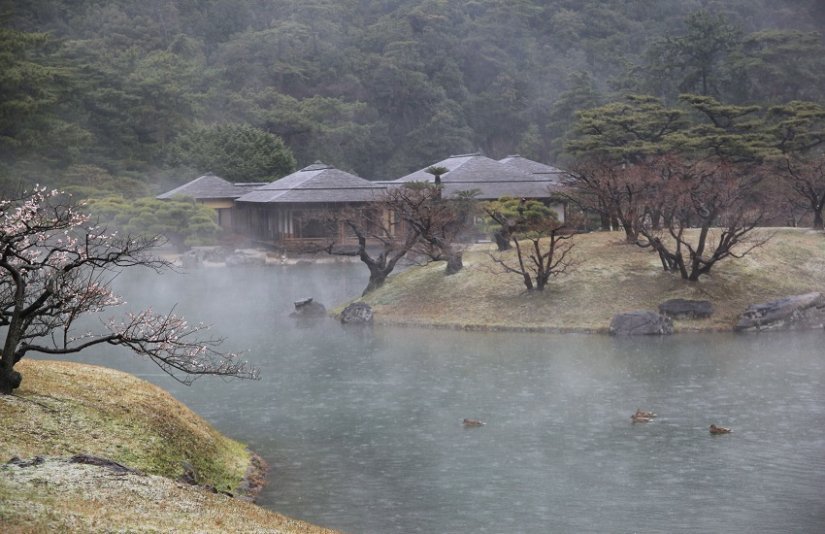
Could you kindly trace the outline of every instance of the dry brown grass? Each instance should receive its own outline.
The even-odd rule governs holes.
[[[465,269],[454,276],[443,276],[443,262],[412,269],[392,277],[386,285],[362,299],[374,308],[376,321],[389,324],[424,325],[471,329],[515,329],[605,332],[615,313],[640,309],[657,309],[658,303],[671,298],[705,299],[713,303],[716,312],[711,319],[675,322],[676,331],[711,330],[730,330],[747,305],[788,295],[825,290],[825,235],[805,229],[760,230],[761,235],[773,235],[767,243],[742,259],[724,260],[716,265],[709,276],[696,283],[686,282],[677,275],[663,272],[656,254],[623,242],[622,234],[602,232],[576,236],[573,254],[580,262],[574,272],[553,279],[544,292],[527,293],[519,276],[497,272],[489,257],[492,245],[478,245],[465,254]]]
[[[0,396],[0,447],[5,461],[14,456],[27,459],[37,456],[66,458],[79,453],[108,458],[146,474],[114,474],[107,469],[52,460],[41,466],[22,468],[11,465],[0,466],[0,532],[111,531],[204,531],[329,532],[276,514],[239,500],[173,481],[183,474],[183,461],[195,466],[201,481],[220,490],[236,492],[250,464],[251,454],[244,445],[224,436],[165,391],[131,375],[110,369],[67,362],[24,360],[16,366],[25,378],[15,396]]]
[[[58,532],[256,532],[323,534],[332,532],[263,509],[250,503],[158,476],[116,473],[104,467],[69,463],[64,460],[50,459],[39,465],[26,467],[0,465],[0,526],[3,532],[47,533]]]

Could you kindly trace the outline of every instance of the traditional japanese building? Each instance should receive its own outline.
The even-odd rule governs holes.
[[[235,200],[238,216],[245,231],[257,241],[290,249],[305,249],[326,244],[333,240],[338,244],[352,238],[343,221],[330,225],[336,214],[349,210],[380,210],[379,200],[386,187],[340,170],[319,161],[298,171],[248,192]]]
[[[162,200],[167,200],[177,198],[190,198],[197,202],[214,209],[216,213],[216,222],[224,229],[231,230],[235,227],[233,217],[235,209],[235,200],[256,187],[260,187],[262,183],[232,183],[211,173],[208,173],[156,197]]]
[[[426,169],[441,167],[448,170],[440,178],[445,198],[453,197],[463,192],[474,193],[474,198],[480,200],[493,200],[505,197],[536,199],[545,203],[555,211],[562,222],[565,218],[565,203],[560,194],[565,188],[563,172],[553,167],[529,160],[520,156],[509,156],[503,160],[497,161],[479,154],[453,155],[391,182],[383,182],[389,185],[418,181],[433,183],[436,177]]]

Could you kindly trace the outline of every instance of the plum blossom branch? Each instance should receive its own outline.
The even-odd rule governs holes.
[[[150,256],[151,249],[157,242],[157,238],[140,236],[119,236],[93,224],[78,205],[71,203],[59,192],[37,187],[19,199],[0,200],[0,326],[5,327],[5,337],[0,354],[0,392],[9,392],[19,384],[12,371],[15,364],[29,352],[52,354],[76,353],[93,346],[104,344],[128,347],[136,353],[147,357],[179,381],[189,384],[198,376],[215,375],[257,379],[259,373],[233,353],[222,353],[217,348],[223,340],[219,338],[200,338],[208,328],[204,325],[191,325],[173,313],[155,314],[150,309],[106,322],[103,332],[73,334],[75,322],[84,315],[101,313],[122,303],[122,299],[111,291],[111,282],[123,268],[144,267],[158,271],[172,267],[167,261]]]

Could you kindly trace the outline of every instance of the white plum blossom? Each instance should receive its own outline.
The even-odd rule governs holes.
[[[19,199],[0,200],[0,327],[5,327],[5,337],[0,356],[0,393],[9,393],[20,384],[20,375],[12,370],[14,365],[29,352],[52,354],[74,353],[94,345],[104,344],[125,346],[157,363],[163,370],[184,383],[189,383],[202,374],[256,378],[257,370],[249,368],[236,354],[219,352],[216,348],[223,340],[199,337],[208,329],[205,325],[189,325],[184,319],[173,314],[156,314],[151,309],[106,322],[105,331],[74,333],[73,326],[82,315],[98,313],[123,304],[123,300],[111,291],[110,282],[121,269],[140,266],[160,270],[170,267],[169,262],[148,255],[156,238],[122,236],[90,223],[89,217],[59,191],[37,187]]]

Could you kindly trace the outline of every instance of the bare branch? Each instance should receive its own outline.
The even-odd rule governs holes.
[[[37,188],[20,199],[0,200],[0,325],[6,327],[0,362],[0,392],[7,393],[19,386],[19,374],[13,371],[14,365],[28,353],[65,354],[78,352],[95,345],[104,344],[125,346],[150,359],[181,382],[190,383],[194,378],[205,374],[255,379],[258,373],[234,354],[224,354],[216,350],[222,339],[199,339],[206,326],[191,326],[175,314],[155,315],[149,310],[132,315],[122,322],[109,321],[104,332],[73,334],[73,326],[77,319],[87,314],[99,313],[122,302],[110,289],[111,281],[125,268],[144,267],[158,271],[170,267],[169,263],[148,254],[157,239],[131,236],[121,237],[89,224],[89,218],[73,204],[61,200],[59,192]]]

